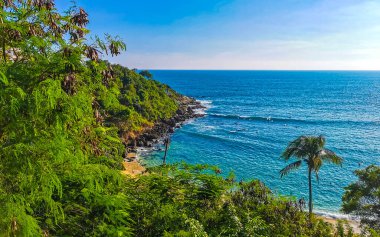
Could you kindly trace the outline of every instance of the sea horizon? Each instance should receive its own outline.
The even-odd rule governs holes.
[[[139,71],[147,70],[152,72],[157,71],[274,71],[295,72],[380,72],[380,69],[365,69],[361,70],[353,69],[352,70],[346,69],[299,69],[166,69],[160,68],[162,69],[142,68],[135,68]]]
[[[380,44],[380,1],[272,1],[245,0],[227,1],[215,0],[175,1],[111,1],[3,0],[0,4],[1,33],[0,56],[0,236],[211,236],[249,236],[380,237]]]

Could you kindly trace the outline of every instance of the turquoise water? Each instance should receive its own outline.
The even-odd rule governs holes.
[[[314,182],[314,192],[315,208],[320,211],[339,212],[344,187],[355,180],[353,171],[371,164],[380,164],[380,72],[320,71],[152,71],[155,79],[167,84],[179,92],[196,98],[206,103],[209,107],[204,118],[191,121],[180,129],[173,135],[168,157],[169,162],[185,161],[191,163],[206,163],[219,166],[226,175],[233,169],[238,180],[260,179],[278,194],[291,195],[307,199],[308,195],[306,169],[302,168],[297,172],[281,179],[278,172],[287,164],[279,158],[281,153],[290,141],[301,135],[325,135],[328,147],[344,158],[343,168],[328,164],[322,167],[320,174],[320,183]],[[155,151],[144,159],[151,164],[159,164],[163,155],[161,151]]]

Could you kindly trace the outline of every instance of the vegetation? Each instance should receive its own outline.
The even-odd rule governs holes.
[[[110,88],[104,94],[100,95],[102,99],[100,103],[105,115],[107,113],[106,123],[111,126],[115,125],[119,128],[121,136],[125,142],[132,140],[142,131],[147,127],[152,126],[154,122],[172,117],[178,109],[178,101],[181,96],[169,87],[154,80],[148,80],[133,70],[117,65],[112,65],[115,84]],[[114,95],[110,96],[111,92]]]
[[[309,212],[311,217],[313,207],[312,200],[312,185],[311,178],[313,172],[318,180],[318,173],[320,169],[324,162],[330,162],[334,164],[340,165],[343,160],[332,151],[326,148],[325,147],[325,138],[322,136],[317,137],[309,136],[301,136],[295,140],[290,143],[282,155],[283,159],[287,161],[292,157],[298,158],[296,159],[298,160],[288,165],[280,171],[281,177],[286,175],[293,170],[297,169],[301,166],[303,162],[307,164],[308,170],[309,199]]]
[[[74,7],[62,15],[54,7],[54,2],[49,0],[39,1],[0,1],[0,39],[1,45],[0,78],[0,233],[5,236],[96,235],[114,236],[131,234],[130,202],[123,190],[126,181],[120,174],[122,157],[125,149],[122,142],[130,138],[126,135],[138,132],[158,119],[169,117],[177,108],[175,94],[170,88],[152,80],[148,81],[134,71],[99,60],[101,54],[117,55],[125,48],[124,44],[116,38],[106,35],[102,41],[98,36],[91,41],[85,39],[88,31],[85,27],[88,22],[88,15],[84,10]],[[118,135],[125,135],[122,141]]]
[[[219,171],[216,167],[202,166],[191,166],[184,164],[178,165],[168,165],[148,170],[150,174],[128,183],[128,189],[134,198],[132,213],[131,217],[135,222],[134,232],[135,236],[334,236],[331,226],[319,219],[312,218],[313,228],[309,227],[307,214],[302,211],[302,207],[293,199],[276,197],[262,182],[255,180],[248,182],[235,183],[232,173],[225,179],[218,175]]]
[[[378,166],[372,165],[362,170],[358,170],[354,173],[358,176],[359,180],[345,188],[346,191],[343,197],[343,212],[354,214],[361,217],[361,223],[364,227],[368,227],[374,229],[372,230],[380,232],[380,167]]]
[[[147,70],[143,70],[140,72],[138,73],[148,79],[152,79],[153,77],[153,75]]]
[[[345,236],[348,232],[342,227],[335,232],[329,224],[311,216],[311,227],[301,204],[290,198],[277,197],[259,181],[235,183],[233,175],[223,178],[216,167],[179,165],[168,165],[150,169],[149,174],[135,179],[122,175],[120,171],[126,143],[157,121],[171,117],[178,108],[179,95],[168,87],[151,79],[151,75],[145,72],[140,74],[119,65],[112,65],[100,59],[101,55],[116,55],[126,48],[123,42],[108,35],[87,39],[89,31],[85,27],[89,20],[85,10],[74,6],[62,14],[55,9],[53,0],[1,0],[0,7],[0,162],[0,236]]]

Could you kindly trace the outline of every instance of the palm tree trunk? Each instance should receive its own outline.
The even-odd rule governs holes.
[[[308,174],[309,194],[309,220],[311,220],[312,211],[313,207],[312,200],[312,189],[311,174],[311,170],[309,167]]]
[[[166,165],[166,159],[167,153],[169,142],[169,140],[167,139],[165,139],[165,151],[163,159],[163,165]]]

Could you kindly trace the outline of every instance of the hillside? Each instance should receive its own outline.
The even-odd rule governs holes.
[[[0,236],[335,236],[333,228],[327,223],[313,217],[309,220],[303,205],[293,198],[277,197],[261,181],[236,182],[233,174],[222,174],[218,168],[206,166],[191,166],[186,164],[159,166],[148,170],[148,175],[132,178],[122,174],[122,162],[127,146],[146,145],[165,133],[170,133],[173,126],[195,115],[191,108],[200,106],[197,102],[174,91],[167,86],[149,78],[149,74],[135,71],[100,59],[102,55],[116,56],[127,48],[119,38],[109,36],[90,38],[86,26],[90,20],[84,9],[74,7],[64,14],[56,9],[53,0],[42,1],[1,1],[0,10],[1,23],[0,93]]]

